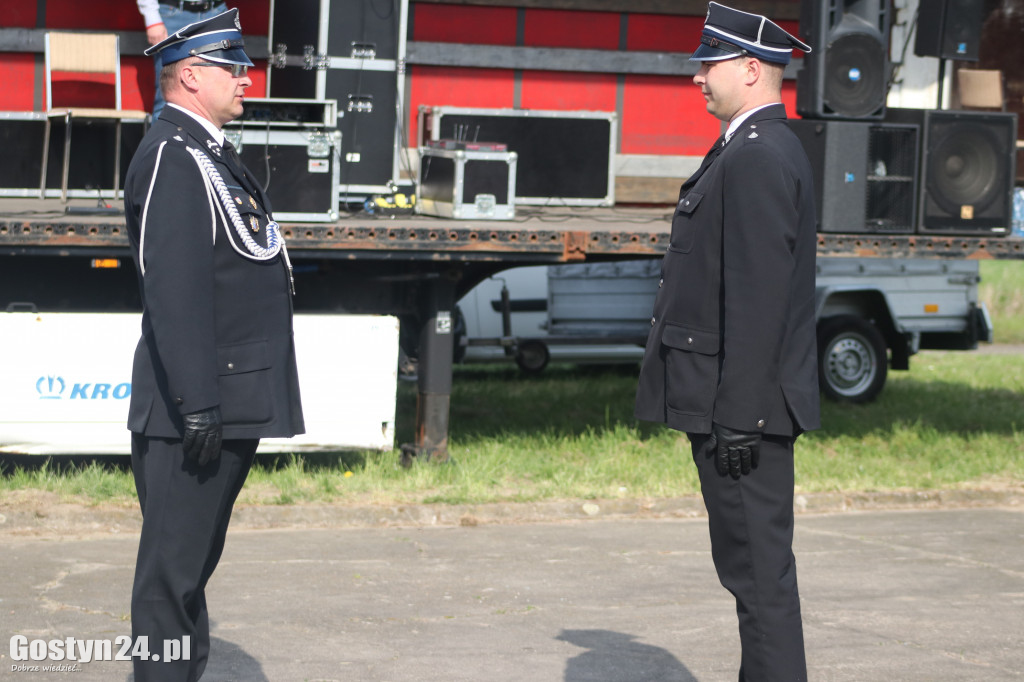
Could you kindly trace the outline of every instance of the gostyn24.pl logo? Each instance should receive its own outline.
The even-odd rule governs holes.
[[[180,639],[163,640],[159,650],[151,650],[149,638],[145,635],[133,639],[129,636],[120,636],[113,639],[82,639],[71,637],[60,639],[30,639],[23,635],[11,636],[9,653],[12,661],[17,662],[10,666],[10,672],[71,672],[81,669],[79,665],[96,661],[130,661],[136,659],[145,661],[166,662],[191,660],[191,636],[184,636]]]

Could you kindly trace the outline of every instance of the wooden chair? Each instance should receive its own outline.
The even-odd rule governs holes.
[[[48,160],[52,122],[54,118],[63,118],[65,125],[61,193],[62,202],[67,202],[72,123],[74,119],[111,119],[115,121],[114,177],[113,181],[114,199],[118,199],[120,172],[121,126],[124,120],[147,120],[148,112],[137,110],[126,110],[121,108],[121,88],[119,43],[117,34],[58,32],[46,32],[45,37],[45,79],[47,112],[40,183],[40,198],[45,198]],[[64,74],[108,74],[114,76],[114,100],[110,108],[81,107],[58,105],[53,101],[52,75],[55,71]]]

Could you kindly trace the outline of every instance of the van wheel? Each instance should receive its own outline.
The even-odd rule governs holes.
[[[827,398],[840,402],[863,403],[873,400],[883,388],[887,373],[886,343],[882,335],[874,325],[859,317],[847,315],[829,318],[821,322],[818,328],[818,343],[819,381],[821,390]]]
[[[515,358],[515,361],[521,370],[527,373],[534,374],[541,372],[547,365],[550,359],[550,354],[546,344],[539,341],[527,341],[519,344]]]

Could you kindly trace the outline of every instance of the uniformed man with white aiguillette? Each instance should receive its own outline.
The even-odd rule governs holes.
[[[688,433],[708,514],[713,558],[720,581],[736,598],[741,646],[740,681],[806,680],[804,644],[793,549],[794,441],[801,432],[820,426],[814,309],[816,237],[812,171],[801,144],[788,127],[781,95],[783,72],[794,49],[810,52],[810,47],[764,17],[711,2],[694,60],[701,63],[694,81],[704,96],[708,112],[728,126],[698,169],[682,187],[674,216],[636,397],[636,416]]]
[[[132,635],[146,638],[150,658],[134,657],[135,681],[163,680],[181,682],[198,680],[207,665],[210,637],[205,588],[221,556],[232,507],[251,467],[260,437],[290,437],[304,431],[292,330],[292,282],[287,253],[266,194],[249,176],[221,127],[242,114],[245,89],[251,85],[237,9],[185,27],[146,51],[162,58],[161,83],[168,105],[144,138],[127,172],[124,209],[143,302],[142,336],[135,353],[128,426],[132,433],[132,463],[143,519],[132,597]],[[178,641],[182,653],[177,661],[153,660],[170,640]]]

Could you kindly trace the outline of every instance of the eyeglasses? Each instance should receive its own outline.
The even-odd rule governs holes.
[[[211,62],[195,62],[189,65],[195,67],[218,67],[229,71],[232,77],[237,78],[247,75],[248,65],[240,64],[223,64]]]

